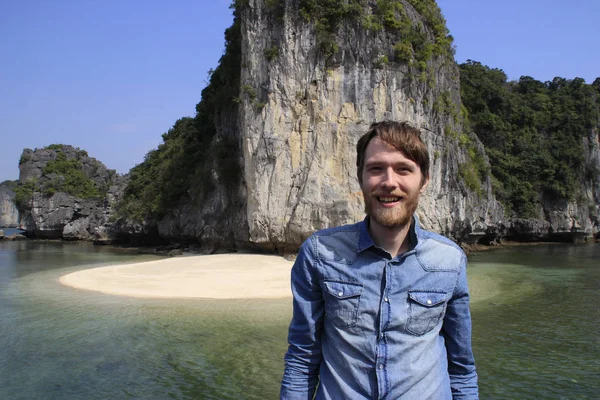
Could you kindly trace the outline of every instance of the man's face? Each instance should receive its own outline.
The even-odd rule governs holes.
[[[417,207],[419,195],[426,187],[428,180],[423,180],[423,176],[419,167],[415,162],[407,158],[400,152],[377,137],[371,140],[366,148],[361,187],[365,203],[365,212],[371,219],[371,223],[376,223],[387,228],[400,228],[411,222],[411,218]]]

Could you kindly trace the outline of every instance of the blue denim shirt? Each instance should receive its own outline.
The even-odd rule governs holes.
[[[421,229],[416,217],[410,231],[411,249],[395,258],[375,245],[368,231],[368,218],[360,223],[319,231],[304,242],[292,270],[293,316],[289,330],[289,348],[285,356],[285,367],[280,399],[312,399],[316,390],[316,399],[353,399],[423,400],[478,399],[477,377],[471,345],[471,323],[466,273],[466,255],[457,245],[445,237]]]

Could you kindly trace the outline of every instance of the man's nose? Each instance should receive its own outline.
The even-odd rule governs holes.
[[[397,186],[397,183],[395,179],[395,173],[393,169],[391,168],[387,168],[384,172],[384,174],[382,184],[385,187],[389,188],[393,188]]]

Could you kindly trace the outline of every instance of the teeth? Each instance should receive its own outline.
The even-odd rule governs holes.
[[[397,197],[380,197],[377,199],[381,202],[387,203],[388,202],[394,202],[399,200],[399,198]]]

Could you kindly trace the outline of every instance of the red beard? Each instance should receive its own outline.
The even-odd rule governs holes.
[[[399,228],[411,223],[411,219],[418,205],[418,196],[408,197],[405,195],[400,195],[394,192],[390,193],[373,193],[368,195],[363,192],[363,195],[365,203],[365,213],[374,221],[380,225],[387,228]],[[387,208],[379,206],[377,197],[384,197],[400,197],[402,198],[399,203],[393,207]]]

